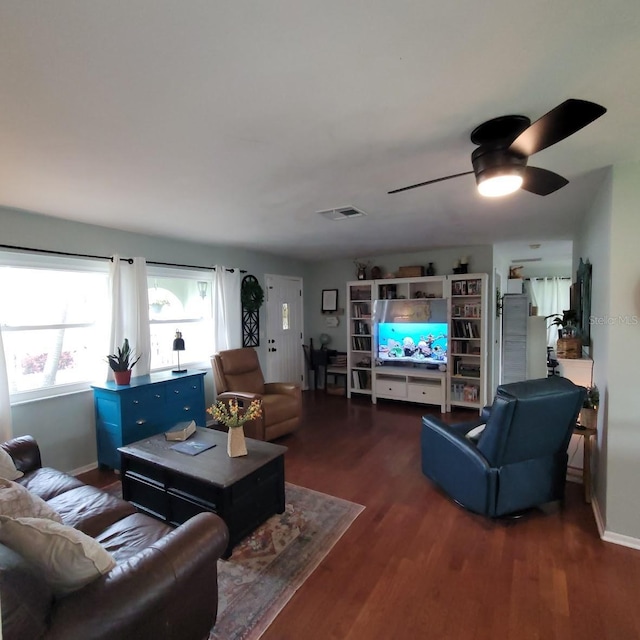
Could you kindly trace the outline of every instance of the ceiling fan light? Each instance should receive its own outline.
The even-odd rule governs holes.
[[[486,197],[499,197],[507,195],[516,191],[520,188],[523,182],[523,177],[518,173],[505,173],[486,177],[479,180],[477,187],[480,194]]]

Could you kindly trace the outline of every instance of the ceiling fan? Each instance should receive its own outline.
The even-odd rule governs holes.
[[[397,189],[387,192],[392,194],[475,173],[478,190],[482,195],[492,197],[506,195],[520,188],[538,195],[546,196],[568,184],[568,180],[552,171],[527,165],[529,156],[557,143],[578,131],[606,113],[606,108],[592,102],[569,98],[532,124],[528,117],[520,115],[510,115],[494,118],[476,127],[471,134],[471,141],[478,146],[471,154],[473,170],[439,178]]]

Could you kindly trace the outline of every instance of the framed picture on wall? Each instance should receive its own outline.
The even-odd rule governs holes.
[[[322,313],[328,313],[337,312],[338,308],[338,289],[323,289],[322,292]]]

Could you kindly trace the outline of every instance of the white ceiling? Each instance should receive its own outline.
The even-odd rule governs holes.
[[[0,7],[0,205],[132,231],[248,247],[310,260],[378,254],[440,246],[571,238],[608,165],[640,158],[640,4],[637,0],[461,1],[453,2],[382,0],[274,0],[267,2],[204,0],[53,0],[2,0]],[[472,175],[392,196],[389,189],[471,169],[469,133],[476,125],[495,116],[516,113],[536,119],[569,97],[592,100],[609,108],[606,115],[573,136],[533,157],[530,162],[568,177],[570,185],[546,198],[521,191],[499,201],[480,198]],[[368,216],[332,223],[314,212],[347,205],[363,209]]]

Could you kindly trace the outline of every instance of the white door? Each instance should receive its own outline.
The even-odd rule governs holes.
[[[294,382],[301,385],[303,379],[304,364],[303,341],[303,312],[302,279],[294,277],[271,275],[266,274],[265,278],[267,293],[266,309],[267,313],[267,363],[266,382]]]

